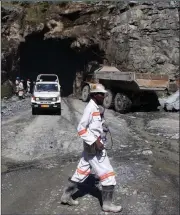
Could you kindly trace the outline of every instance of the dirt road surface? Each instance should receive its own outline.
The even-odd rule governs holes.
[[[60,200],[61,195],[64,188],[67,183],[67,178],[73,174],[82,151],[82,142],[77,134],[76,128],[86,104],[77,99],[69,98],[63,98],[62,109],[62,116],[42,114],[32,117],[29,98],[20,102],[14,101],[7,105],[3,103],[4,107],[2,115],[2,214],[104,214],[101,210],[100,204],[98,200],[98,190],[94,188],[90,188],[90,192],[84,193],[80,199],[80,205],[76,207],[72,207],[65,205],[61,205]],[[112,110],[106,110],[105,116],[110,128],[113,138],[114,145],[112,150],[107,151],[116,174],[117,183],[114,202],[123,206],[123,215],[179,215],[179,142],[179,120],[178,113],[153,112],[146,113],[142,112],[131,113],[124,115],[116,113]],[[17,108],[17,102],[20,108]],[[102,187],[98,184],[98,188]]]

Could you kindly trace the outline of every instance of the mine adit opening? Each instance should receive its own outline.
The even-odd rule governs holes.
[[[77,73],[84,71],[89,62],[95,61],[101,64],[103,61],[103,57],[104,53],[99,49],[98,45],[95,44],[88,48],[84,49],[79,48],[79,50],[72,49],[71,45],[74,40],[70,38],[66,39],[55,39],[53,38],[44,40],[44,34],[38,33],[27,36],[25,42],[22,42],[19,47],[20,63],[20,68],[18,76],[19,76],[25,80],[28,78],[34,81],[36,80],[37,75],[42,74],[57,74],[59,78],[62,90],[62,96],[70,96],[73,92],[73,86]]]

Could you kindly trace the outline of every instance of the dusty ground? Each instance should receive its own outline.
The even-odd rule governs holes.
[[[70,98],[64,98],[62,106],[62,116],[52,115],[44,115],[32,116],[31,113],[29,98],[18,103],[17,109],[17,101],[7,103],[3,102],[2,125],[2,214],[104,214],[101,210],[99,202],[97,198],[98,192],[91,190],[91,194],[84,195],[80,200],[80,206],[76,207],[70,207],[60,204],[60,198],[68,177],[74,173],[82,148],[82,143],[77,135],[76,128],[84,108],[86,104],[78,100]],[[117,174],[117,183],[115,195],[115,202],[123,206],[123,212],[120,214],[135,215],[175,215],[179,214],[179,151],[179,113],[154,112],[148,113],[141,112],[124,115],[118,114],[111,110],[107,110],[105,115],[110,127],[114,143],[113,149],[108,152],[111,162]]]

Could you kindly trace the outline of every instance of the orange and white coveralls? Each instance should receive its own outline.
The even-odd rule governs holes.
[[[84,111],[84,113],[80,122],[77,129],[78,131],[79,136],[83,139],[84,145],[84,150],[82,154],[82,156],[75,172],[71,179],[73,181],[81,183],[82,182],[88,177],[91,172],[92,168],[99,178],[103,187],[104,186],[116,185],[115,174],[111,165],[105,149],[104,148],[101,152],[97,152],[93,147],[91,147],[94,142],[100,137],[103,131],[102,122],[98,105],[91,99]],[[104,144],[102,140],[99,141]]]
[[[19,90],[24,90],[24,86],[22,81],[20,81],[19,84]]]

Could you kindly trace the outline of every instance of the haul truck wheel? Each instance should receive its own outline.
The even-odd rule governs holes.
[[[111,90],[107,90],[107,92],[104,99],[103,104],[104,107],[108,109],[113,107],[114,103],[114,94]]]
[[[88,85],[85,85],[82,90],[82,101],[87,102],[89,99],[90,89]]]
[[[122,93],[117,93],[115,97],[115,110],[120,113],[128,113],[126,112],[130,111],[131,105],[132,107],[132,102],[128,97],[128,96]]]

